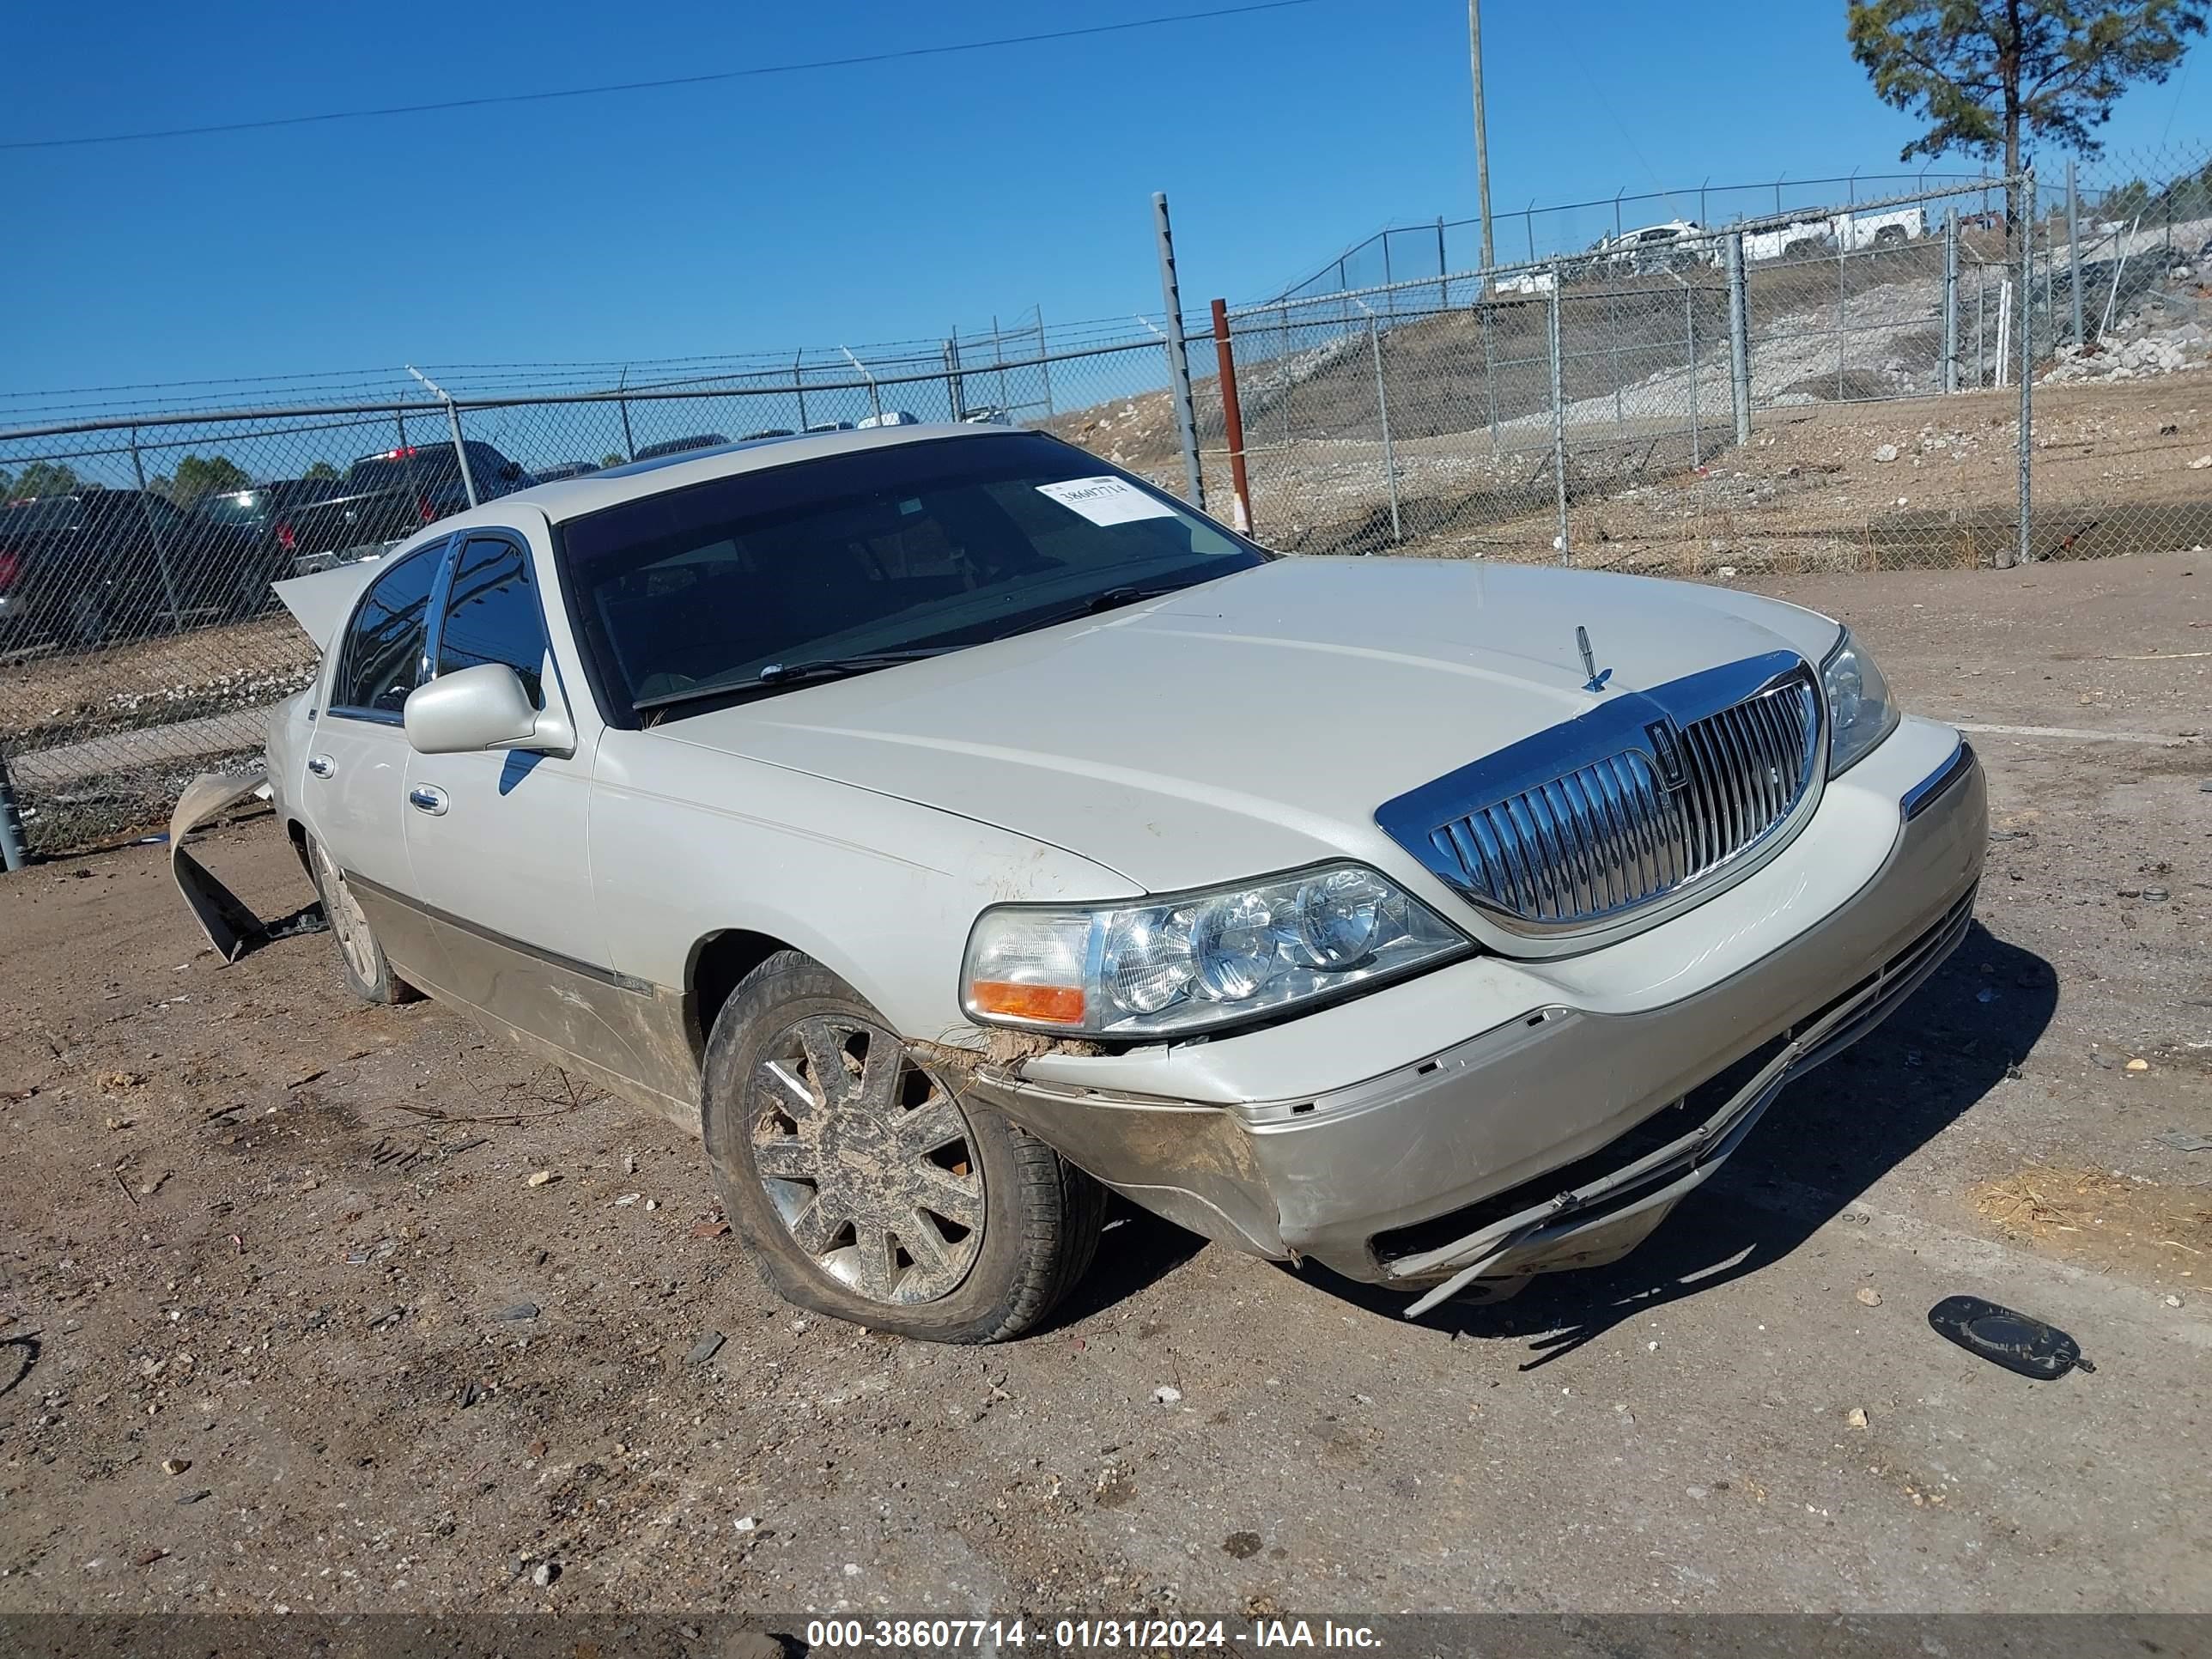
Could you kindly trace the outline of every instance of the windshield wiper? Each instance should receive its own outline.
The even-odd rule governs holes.
[[[935,647],[768,664],[751,679],[719,680],[634,701],[632,707],[635,713],[659,709],[691,702],[744,693],[758,688],[784,685],[814,679],[842,678],[944,654],[957,647]]]
[[[1111,610],[1164,596],[1199,584],[1196,580],[1151,586],[1121,586],[1103,590],[1071,605],[1025,622],[1015,632],[1035,631]]]
[[[839,677],[940,655],[958,647],[935,647],[811,659],[789,664],[777,663],[767,665],[757,672],[757,683],[776,684],[801,679]]]

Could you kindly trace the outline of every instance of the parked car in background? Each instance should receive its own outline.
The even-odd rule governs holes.
[[[433,992],[568,1068],[699,1132],[738,1238],[789,1299],[890,1334],[950,1341],[994,1341],[1031,1326],[1083,1275],[1100,1240],[1103,1186],[1228,1246],[1438,1299],[1622,1255],[1730,1155],[1784,1085],[1878,1024],[1966,936],[1988,837],[1983,775],[1957,730],[1901,714],[1865,649],[1832,619],[1749,592],[1613,574],[1434,559],[1278,557],[1132,475],[1043,433],[950,423],[802,438],[631,466],[524,492],[432,528],[380,562],[286,584],[283,596],[324,650],[317,680],[271,714],[266,775],[276,814],[319,889],[349,985],[375,1002]],[[193,789],[219,807],[253,777]]]
[[[743,434],[739,441],[756,441],[787,437],[796,435],[792,428],[770,428],[753,430]]]
[[[1747,261],[1760,262],[1785,258],[1800,258],[1835,249],[1836,242],[1835,219],[1829,215],[1813,216],[1744,234],[1744,257]]]
[[[846,420],[835,420],[808,424],[805,428],[805,434],[813,434],[837,431],[848,431],[855,429],[855,422]]]
[[[567,461],[532,469],[532,476],[538,483],[547,483],[580,476],[600,470],[602,463],[592,461]]]
[[[1835,241],[1845,252],[1898,246],[1925,236],[1928,228],[1924,208],[1916,204],[1904,208],[1871,212],[1851,212],[1836,216],[1832,224]]]
[[[14,502],[0,508],[0,636],[11,644],[51,640],[86,647],[167,625],[251,614],[268,594],[272,569],[260,538],[251,531],[185,514],[161,495],[132,489],[88,490]]]
[[[877,412],[860,419],[856,424],[858,430],[919,424],[921,418],[911,411],[895,410]]]
[[[639,447],[633,457],[635,461],[647,461],[698,450],[725,446],[732,441],[718,432],[690,435],[665,441]]]
[[[292,575],[291,555],[277,542],[276,529],[295,509],[337,495],[344,486],[339,477],[275,480],[236,490],[210,493],[191,505],[191,515],[200,521],[252,534],[262,556],[240,574],[240,610],[250,615],[275,602],[270,583],[277,577]]]
[[[1717,263],[1720,254],[1717,242],[1708,239],[1697,222],[1679,220],[1627,230],[1618,236],[1602,239],[1595,246],[1592,275],[1654,275],[1703,264]]]
[[[449,443],[396,447],[361,458],[351,464],[334,494],[295,506],[279,517],[273,536],[295,571],[306,572],[354,561],[389,546],[427,525],[470,507],[469,494],[456,452]],[[500,497],[534,482],[521,467],[488,443],[471,440],[465,444],[471,477],[480,501]]]

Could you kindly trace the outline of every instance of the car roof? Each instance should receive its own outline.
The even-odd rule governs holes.
[[[539,483],[485,504],[485,521],[496,521],[497,510],[511,503],[532,505],[556,524],[635,499],[728,476],[861,451],[932,441],[989,440],[1027,428],[947,422],[928,422],[894,427],[805,434],[736,442],[626,464],[572,478]]]

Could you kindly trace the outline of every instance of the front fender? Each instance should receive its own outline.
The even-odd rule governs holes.
[[[969,932],[979,911],[999,902],[1127,897],[1136,891],[1126,878],[1070,853],[956,814],[760,762],[715,756],[638,733],[610,732],[601,744],[589,827],[593,887],[615,969],[658,985],[683,988],[697,941],[720,930],[744,929],[781,940],[836,971],[903,1035],[941,1042],[974,1041],[975,1030],[959,1007],[957,975]]]

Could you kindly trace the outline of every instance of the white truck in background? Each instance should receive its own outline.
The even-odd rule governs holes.
[[[1917,205],[1877,211],[1809,216],[1764,229],[1744,233],[1744,250],[1747,261],[1757,262],[1838,252],[1858,252],[1897,246],[1926,236],[1929,229],[1924,207]]]

